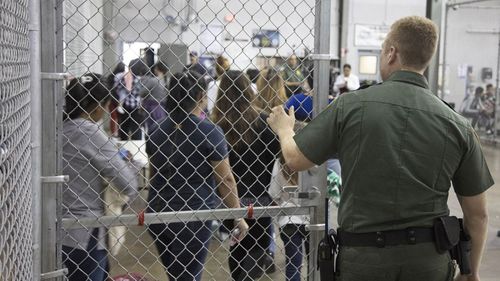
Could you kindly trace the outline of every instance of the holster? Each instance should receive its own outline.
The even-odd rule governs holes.
[[[460,230],[460,241],[455,247],[450,250],[450,254],[452,258],[456,261],[460,269],[460,273],[463,275],[471,274],[470,256],[472,247],[471,237],[465,230],[463,226],[463,220],[459,218]]]
[[[452,259],[456,261],[460,269],[461,275],[470,274],[471,270],[470,265],[470,260],[471,242],[470,237],[466,232],[463,226],[463,219],[460,219],[454,216],[444,216],[436,219],[434,223],[434,232],[436,249],[438,253],[443,254],[448,251]]]

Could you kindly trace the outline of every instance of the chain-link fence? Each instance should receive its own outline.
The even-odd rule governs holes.
[[[62,173],[69,176],[59,199],[62,213],[60,246],[63,266],[68,267],[68,280],[99,280],[133,277],[142,280],[213,280],[283,280],[314,279],[317,237],[309,236],[310,215],[314,223],[321,223],[325,173],[316,171],[300,174],[293,173],[281,163],[279,141],[265,121],[272,106],[296,107],[299,130],[328,99],[328,78],[313,76],[314,70],[327,73],[330,62],[324,65],[325,56],[313,56],[311,52],[328,52],[329,36],[329,1],[262,1],[118,0],[112,1],[94,0],[78,1],[56,1],[62,17],[61,26],[52,27],[56,33],[62,31],[64,66],[67,79],[60,103],[65,103],[64,112],[55,112],[64,121],[59,133],[62,137]],[[331,195],[338,195],[333,187],[340,182],[330,173]],[[324,37],[328,44],[318,39],[321,22],[326,25]],[[318,177],[313,188],[308,179]]]
[[[0,134],[0,280],[33,280],[32,235],[32,228],[33,224],[31,209],[32,201],[31,178],[31,149],[30,142],[31,138],[30,97],[30,69],[28,1],[1,1],[0,2]]]

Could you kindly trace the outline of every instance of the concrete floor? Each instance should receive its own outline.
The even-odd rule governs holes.
[[[130,231],[127,232],[125,244],[116,257],[110,257],[111,261],[111,275],[114,276],[130,272],[135,272],[142,273],[151,280],[167,280],[164,269],[157,256],[157,252],[150,235],[146,232],[144,227],[131,227]],[[496,236],[500,228],[500,191],[497,186],[500,186],[500,149],[493,146],[486,145],[482,148],[485,154],[492,174],[497,183],[488,191],[489,211],[490,217],[488,239],[481,270],[482,281],[496,281],[500,280],[500,238]],[[230,280],[227,265],[228,247],[227,242],[221,243],[215,237],[211,243],[209,255],[206,264],[203,276],[203,280]],[[278,270],[274,273],[263,277],[259,280],[284,280],[284,253],[282,243],[278,237],[277,242],[276,265]],[[461,213],[459,205],[454,194],[450,194],[450,198],[449,203],[452,214],[460,215]]]

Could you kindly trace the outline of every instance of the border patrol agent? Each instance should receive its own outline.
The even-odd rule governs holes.
[[[487,217],[485,192],[493,183],[476,134],[470,124],[450,108],[430,91],[423,73],[435,51],[438,38],[436,26],[428,19],[414,16],[400,19],[394,23],[382,47],[380,71],[384,83],[341,96],[296,135],[293,131],[294,118],[293,109],[287,114],[282,107],[275,107],[267,121],[279,137],[286,162],[291,169],[299,171],[324,162],[339,152],[343,172],[342,177],[343,187],[338,214],[340,248],[337,262],[336,279],[343,281],[438,281],[453,280],[455,269],[448,252],[439,253],[436,248],[436,237],[433,226],[436,220],[449,214],[447,202],[451,182],[460,202],[464,215],[464,226],[471,236],[472,248],[470,257],[471,275],[460,275],[455,280],[479,280],[479,266],[485,242],[487,227]]]

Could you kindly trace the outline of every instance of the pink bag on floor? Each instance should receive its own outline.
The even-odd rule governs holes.
[[[130,273],[128,274],[116,276],[111,279],[113,281],[149,281],[148,279],[141,274],[137,273]]]

